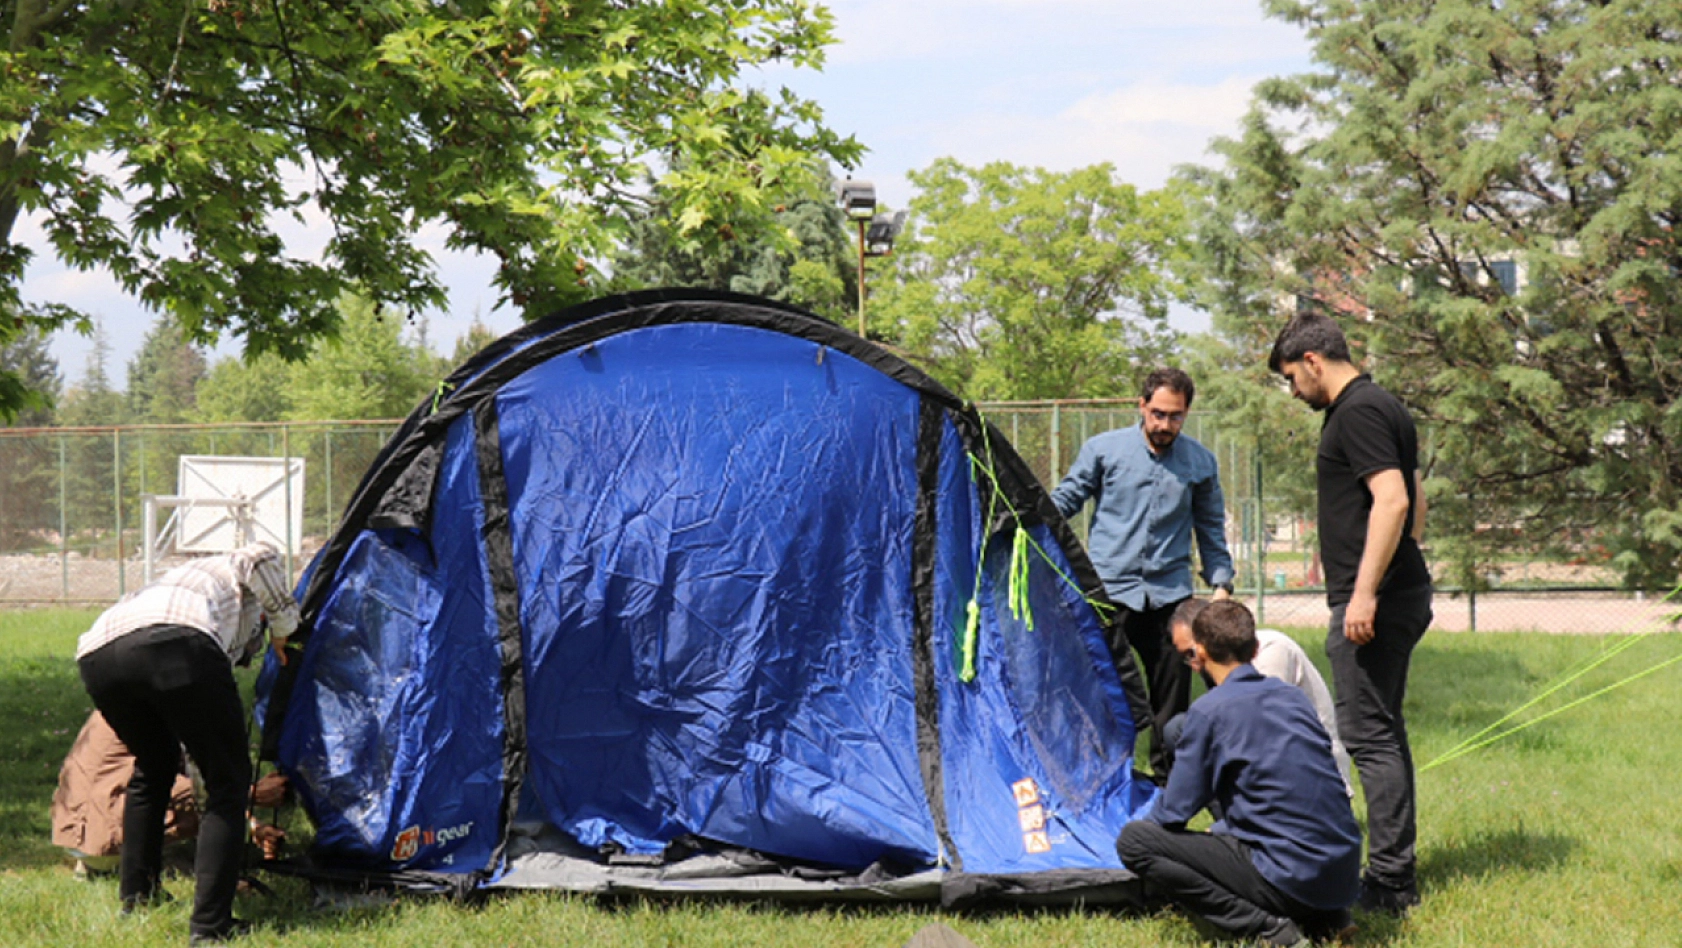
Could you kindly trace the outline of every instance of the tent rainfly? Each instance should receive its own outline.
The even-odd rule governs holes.
[[[280,871],[456,891],[493,887],[843,899],[1134,901],[1138,886],[1112,848],[1119,828],[1151,805],[1157,790],[1131,767],[1136,732],[1147,719],[1142,686],[1130,658],[1114,668],[1102,632],[1110,605],[1082,548],[1020,456],[975,410],[904,360],[824,320],[762,298],[684,290],[616,296],[569,309],[504,337],[456,371],[405,421],[363,478],[340,524],[300,583],[304,622],[283,665],[271,654],[258,683],[264,754],[291,779],[317,831],[308,855]]]

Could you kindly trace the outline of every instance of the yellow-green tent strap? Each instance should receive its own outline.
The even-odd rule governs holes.
[[[967,605],[967,619],[960,645],[959,681],[966,683],[973,681],[976,675],[975,659],[979,625],[980,608],[977,599],[972,598]]]
[[[1084,601],[1102,616],[1114,610],[1114,604],[1095,600],[1085,593],[1079,584],[1063,570],[1042,546],[1030,536],[1014,509],[1010,508],[1011,516],[1016,523],[1019,534],[1026,536],[1026,542],[1066,585],[1077,592]],[[974,469],[979,470],[986,474],[993,486],[995,495],[1002,492],[996,477],[991,469],[972,454],[970,458]]]
[[[1018,525],[1013,542],[1013,549],[1009,575],[1009,598],[1012,615],[1019,621],[1023,622],[1028,630],[1033,631],[1034,623],[1028,589],[1029,570],[1027,533]]]
[[[440,380],[436,386],[431,405],[431,414],[435,414],[440,406],[442,400],[449,391],[453,390],[454,385],[445,380]]]

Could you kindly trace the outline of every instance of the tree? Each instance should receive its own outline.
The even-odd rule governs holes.
[[[14,325],[24,321],[22,328],[15,331],[0,329],[0,376],[31,396],[26,400],[20,395],[15,403],[17,412],[5,418],[8,424],[23,427],[40,427],[52,424],[54,409],[62,384],[62,376],[56,360],[50,352],[46,335],[25,321],[5,320],[0,323]]]
[[[336,337],[319,340],[309,358],[290,367],[291,406],[286,420],[348,420],[402,418],[440,382],[433,354],[403,341],[404,318],[366,299],[347,298],[343,303],[342,329]]]
[[[212,365],[196,389],[196,403],[193,420],[200,423],[235,422],[278,422],[286,419],[292,410],[290,366],[276,354],[271,352],[239,358],[224,358]]]
[[[54,402],[58,396],[61,380],[58,365],[46,348],[48,334],[41,329],[41,323],[51,321],[40,308],[24,307],[0,320],[0,423],[33,426],[50,424]]]
[[[173,425],[189,421],[194,415],[197,386],[206,374],[204,354],[183,339],[180,327],[165,318],[155,322],[127,367],[126,412],[129,424],[150,425]],[[179,456],[198,452],[191,434],[179,430],[141,431],[132,442],[134,453],[124,464],[124,497],[136,497],[149,493],[173,494],[178,486]]]
[[[169,424],[185,422],[194,413],[197,386],[206,373],[204,354],[184,340],[179,326],[167,320],[159,320],[146,335],[141,348],[129,364],[127,386],[128,416],[134,424]]]
[[[765,192],[811,173],[813,157],[851,164],[861,148],[825,128],[818,107],[783,88],[762,90],[744,76],[772,63],[819,67],[833,34],[829,12],[796,0],[621,2],[610,0],[451,0],[442,4],[362,0],[285,4],[235,0],[95,0],[85,3],[20,0],[8,7],[8,51],[0,54],[0,304],[16,308],[19,282],[33,251],[13,238],[19,214],[38,215],[58,257],[76,269],[106,268],[130,293],[179,322],[186,342],[204,345],[231,331],[256,355],[270,350],[295,359],[338,322],[337,299],[351,289],[403,312],[444,303],[444,291],[418,233],[440,224],[450,248],[486,252],[500,261],[496,285],[528,314],[542,315],[587,293],[627,214],[645,203],[640,183],[655,174],[686,237],[708,247],[770,227]],[[276,224],[314,214],[327,219],[333,232],[318,256],[286,245]],[[28,317],[45,331],[77,320],[79,315],[59,306]]]
[[[72,533],[90,532],[97,538],[115,527],[117,510],[114,499],[120,463],[116,457],[120,447],[110,432],[79,432],[64,435],[64,458],[67,526]],[[93,325],[93,341],[81,383],[67,391],[58,415],[60,426],[77,428],[117,426],[127,421],[124,395],[112,389],[106,365],[110,357],[110,347],[102,326],[96,321]]]
[[[871,330],[923,359],[937,377],[967,397],[997,399],[1097,397],[1133,394],[1142,372],[1164,355],[1174,335],[1166,323],[1167,305],[1177,292],[1167,265],[1182,252],[1183,210],[1175,193],[1165,191],[1141,193],[1115,179],[1112,167],[1103,164],[1062,174],[998,163],[971,169],[949,158],[910,175],[919,192],[911,201],[909,222],[883,275],[876,277],[866,317]]]
[[[447,375],[457,367],[462,365],[499,338],[491,329],[483,324],[476,316],[465,332],[456,339],[450,359],[447,364],[441,365],[439,373],[440,377]]]
[[[46,442],[38,438],[0,439],[0,550],[16,550],[36,530],[49,525],[57,507],[58,458]],[[59,368],[39,330],[27,328],[0,346],[0,377],[14,379],[37,396],[33,406],[21,411],[10,420],[20,427],[40,427],[52,424],[52,403],[56,400],[61,382]]]
[[[624,290],[673,286],[702,287],[746,293],[792,303],[833,321],[843,322],[856,306],[856,254],[849,240],[846,217],[835,198],[834,181],[828,174],[795,182],[768,197],[775,224],[751,239],[733,240],[721,246],[709,246],[684,235],[671,196],[659,188],[647,214],[632,222],[614,262],[614,287]]]
[[[1466,541],[1449,550],[1462,580],[1484,572],[1494,544],[1577,551],[1602,543],[1632,585],[1673,584],[1682,560],[1682,224],[1682,178],[1674,169],[1682,134],[1682,10],[1673,5],[1615,0],[1533,0],[1496,4],[1471,0],[1269,0],[1269,11],[1307,29],[1318,65],[1313,73],[1263,83],[1240,138],[1218,144],[1227,168],[1193,173],[1202,187],[1208,301],[1228,339],[1258,359],[1284,319],[1281,300],[1337,311],[1374,372],[1425,418],[1434,461],[1433,508],[1457,523]]]

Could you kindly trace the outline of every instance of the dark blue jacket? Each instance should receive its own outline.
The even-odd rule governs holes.
[[[1246,663],[1232,672],[1223,683],[1190,706],[1166,789],[1147,818],[1164,825],[1183,825],[1214,799],[1222,804],[1226,818],[1211,831],[1234,836],[1250,846],[1253,865],[1270,884],[1303,904],[1319,909],[1338,909],[1352,905],[1359,893],[1361,836],[1332,753],[1330,740],[1306,695],[1283,681],[1266,678]]]

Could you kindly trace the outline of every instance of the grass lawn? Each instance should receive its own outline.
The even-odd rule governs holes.
[[[1367,946],[1682,946],[1682,844],[1674,799],[1682,770],[1682,696],[1672,666],[1485,749],[1420,774],[1420,879],[1425,903],[1403,922],[1366,918],[1355,944]],[[418,897],[349,909],[319,909],[305,883],[279,878],[274,897],[242,896],[236,912],[260,925],[247,945],[415,945],[900,946],[929,922],[943,921],[985,948],[1193,946],[1203,944],[1189,924],[1171,913],[1143,917],[1074,910],[947,915],[932,907],[792,908],[772,905],[600,900],[560,895],[501,895],[470,907]],[[94,616],[87,611],[0,611],[0,945],[179,945],[185,942],[191,881],[173,876],[166,885],[177,901],[136,918],[118,917],[115,881],[77,882],[49,837],[48,809],[59,765],[89,707],[71,659],[75,639]],[[1422,766],[1532,696],[1560,673],[1600,652],[1610,641],[1592,637],[1432,632],[1415,654],[1408,711],[1417,761]],[[1551,707],[1682,653],[1682,634],[1654,635],[1541,707]],[[1291,630],[1321,660],[1320,632]]]

